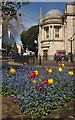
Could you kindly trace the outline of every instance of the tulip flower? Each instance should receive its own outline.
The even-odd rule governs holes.
[[[45,85],[41,83],[40,82],[39,87],[43,87]]]
[[[48,79],[46,77],[44,80],[45,85],[46,84],[48,83]]]
[[[63,68],[65,66],[63,62],[62,65]]]
[[[35,78],[36,75],[35,72],[32,72],[30,75],[31,78]]]
[[[52,73],[52,69],[48,69],[48,73],[51,74]]]
[[[70,75],[74,75],[74,72],[73,71],[69,71],[68,74]]]
[[[38,75],[38,70],[33,71],[35,72],[36,76]]]
[[[62,68],[60,66],[59,68],[59,72],[62,72]]]
[[[36,80],[33,80],[33,84],[37,83],[36,82]]]
[[[11,68],[10,71],[10,73],[14,74],[16,71],[14,68]]]
[[[63,64],[60,62],[58,62],[57,65],[60,66]]]
[[[53,79],[48,79],[48,85],[51,85],[53,83]]]

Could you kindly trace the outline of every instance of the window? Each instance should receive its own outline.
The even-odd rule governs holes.
[[[46,30],[46,38],[49,38],[49,27],[47,27]]]
[[[55,29],[55,37],[58,38],[59,36],[59,27],[56,26]]]

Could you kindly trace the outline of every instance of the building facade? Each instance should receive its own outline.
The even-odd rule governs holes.
[[[48,59],[48,58],[53,60],[54,58],[55,53],[58,51],[60,51],[66,54],[66,55],[71,52],[71,41],[73,38],[75,31],[75,11],[74,13],[75,4],[74,2],[71,2],[67,3],[63,14],[60,10],[56,9],[49,10],[46,14],[44,18],[42,18],[42,9],[40,8],[39,26],[38,44],[38,57],[39,55],[43,56],[43,59]],[[75,49],[75,37],[72,43],[72,51],[74,54]],[[48,57],[51,56],[53,57]]]
[[[21,55],[22,51],[22,45],[17,44],[18,54]]]
[[[14,34],[9,30],[11,29],[5,28],[2,29],[4,34],[3,33],[2,42],[2,47],[5,48],[6,52],[8,48],[7,47],[10,46],[11,48],[12,49],[13,49],[14,52],[20,54],[21,54],[22,50],[21,52],[22,48],[22,45],[19,45],[16,41],[14,37]],[[17,46],[17,50],[16,48]],[[3,27],[3,26],[2,25],[2,27]],[[6,49],[5,47],[6,46]],[[14,46],[15,46],[15,47],[14,48]],[[10,51],[11,51],[12,50],[10,50]]]

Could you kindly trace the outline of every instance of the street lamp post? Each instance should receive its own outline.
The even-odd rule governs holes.
[[[38,46],[37,40],[34,40],[35,46],[35,55],[37,59],[37,48],[38,50],[37,46],[38,48],[37,44]]]
[[[71,36],[70,39],[67,40],[70,41],[71,47],[71,52],[70,59],[72,63],[73,61],[72,50],[72,43],[74,40]]]
[[[26,49],[27,57],[27,63],[29,63],[29,57],[30,51],[29,53],[28,44]]]

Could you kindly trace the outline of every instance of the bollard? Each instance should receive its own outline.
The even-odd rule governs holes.
[[[29,62],[29,56],[27,54],[27,65]]]
[[[39,65],[41,65],[41,56],[39,54]]]
[[[33,65],[35,62],[35,57],[33,55]]]

